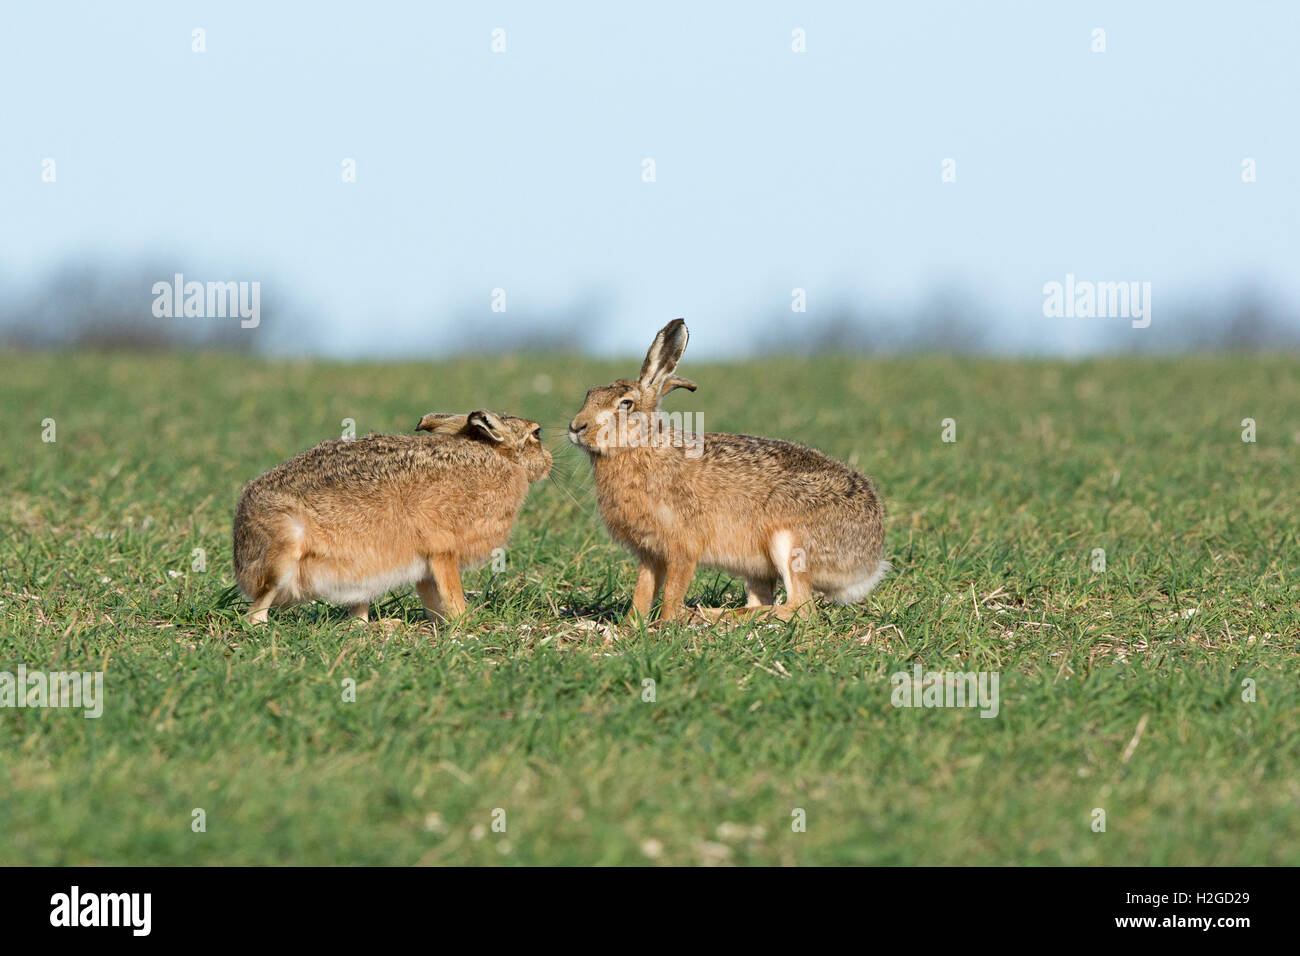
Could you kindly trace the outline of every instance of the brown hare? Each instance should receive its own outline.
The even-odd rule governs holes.
[[[656,593],[662,589],[661,619],[677,619],[697,563],[746,578],[748,609],[766,608],[783,619],[809,610],[813,590],[843,604],[861,601],[890,569],[882,554],[884,508],[870,480],[819,451],[790,442],[743,435],[696,433],[666,425],[658,407],[664,395],[676,388],[697,389],[695,383],[674,374],[689,339],[684,321],[676,318],[656,335],[636,381],[624,380],[591,389],[569,428],[569,440],[589,454],[600,512],[612,537],[630,549],[640,562],[633,598],[632,617],[647,617]],[[785,586],[786,604],[774,606],[774,594],[778,580]],[[721,609],[707,609],[716,618]]]
[[[251,600],[250,621],[265,622],[269,608],[320,599],[350,608],[352,615],[367,621],[369,602],[395,588],[415,583],[429,618],[454,617],[466,610],[459,570],[485,560],[506,541],[530,485],[548,475],[553,460],[541,443],[540,425],[528,420],[481,410],[465,415],[426,414],[416,426],[428,435],[381,435],[325,442],[263,474],[243,487],[234,522],[234,565],[239,588]]]

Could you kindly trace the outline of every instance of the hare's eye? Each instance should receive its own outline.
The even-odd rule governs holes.
[[[533,430],[531,434],[533,438],[540,442],[542,439],[542,428],[539,426]]]
[[[618,409],[629,411],[634,408],[634,401],[630,398],[624,398],[619,402]]]

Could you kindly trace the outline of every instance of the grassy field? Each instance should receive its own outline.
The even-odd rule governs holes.
[[[104,670],[103,717],[58,709],[0,709],[0,864],[367,864],[1213,864],[1300,863],[1300,542],[1300,358],[1199,358],[1017,363],[921,358],[681,366],[701,390],[670,396],[666,408],[701,411],[708,429],[751,432],[812,443],[876,478],[890,513],[885,547],[897,570],[861,607],[822,607],[814,621],[732,627],[612,628],[630,600],[634,566],[598,522],[587,461],[563,442],[563,427],[590,387],[638,366],[549,357],[378,366],[249,362],[229,357],[151,357],[0,354],[4,441],[0,464],[0,670]],[[356,433],[409,431],[420,414],[484,406],[541,419],[557,461],[552,478],[532,489],[501,573],[485,568],[466,575],[472,614],[435,634],[412,590],[389,595],[368,627],[323,604],[273,612],[270,627],[245,626],[230,564],[231,513],[242,482],[356,421]],[[891,706],[891,674],[925,668],[1000,674],[1000,714]],[[740,581],[699,571],[689,602],[744,601]],[[1241,441],[1245,417],[1257,422],[1258,441]],[[943,419],[956,420],[956,442],[941,441]],[[55,419],[56,442],[42,442],[42,420]],[[1106,832],[1093,832],[1094,807],[1106,811]],[[205,811],[206,832],[191,829],[195,808]]]

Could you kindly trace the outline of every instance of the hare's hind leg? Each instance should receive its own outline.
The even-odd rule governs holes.
[[[270,539],[253,582],[246,586],[245,593],[257,593],[256,597],[249,609],[249,621],[256,624],[265,623],[268,618],[268,608],[276,604],[287,605],[295,602],[301,595],[303,570],[300,563],[304,550],[305,533],[300,522],[292,522],[286,527],[271,528]]]
[[[695,609],[705,621],[710,623],[725,620],[751,620],[760,619],[766,614],[770,613],[780,617],[782,606],[774,605],[777,578],[747,578],[746,585],[746,603],[744,607],[734,608],[699,608]]]
[[[776,578],[755,577],[747,580],[746,589],[747,600],[745,608],[699,608],[706,620],[714,621],[731,618],[759,619],[766,614],[787,622],[796,616],[807,616],[811,611],[811,585],[805,565],[805,556],[795,545],[794,536],[785,530],[774,534],[769,546],[769,556],[780,577],[787,594],[786,603],[778,605],[775,601]]]
[[[786,593],[786,601],[775,613],[781,619],[788,620],[795,615],[805,616],[812,612],[812,590],[806,554],[789,531],[779,531],[773,537],[770,547],[770,556],[781,577]]]
[[[791,572],[785,583],[786,597],[784,604],[775,606],[777,616],[783,619],[788,619],[793,616],[807,617],[813,610],[812,595],[812,589],[807,572]]]

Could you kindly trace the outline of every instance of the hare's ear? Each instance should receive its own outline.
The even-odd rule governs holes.
[[[684,388],[693,392],[697,390],[697,384],[690,380],[680,376],[674,375],[670,375],[665,379],[660,387],[659,393],[660,397],[677,388]]]
[[[479,409],[469,414],[466,425],[467,429],[491,440],[498,443],[506,440],[507,429],[505,423],[494,413],[485,409]]]
[[[422,430],[437,434],[456,434],[466,425],[467,416],[460,414],[430,413],[421,417],[414,430]]]
[[[681,359],[687,344],[689,334],[683,319],[679,318],[674,320],[659,331],[647,354],[639,375],[639,384],[645,389],[657,391],[664,382],[674,371]]]

